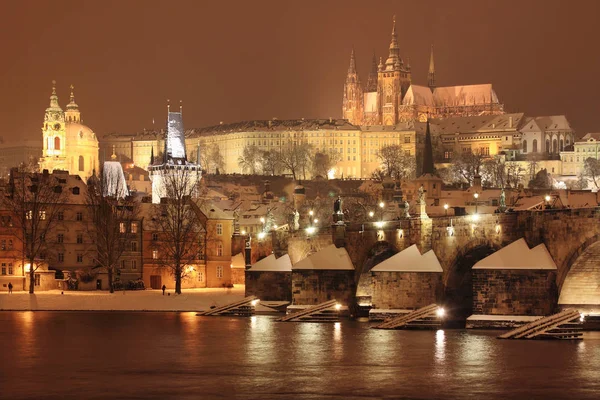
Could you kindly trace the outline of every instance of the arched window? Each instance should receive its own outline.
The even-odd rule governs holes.
[[[56,150],[60,150],[60,139],[58,136],[54,138],[54,149]]]
[[[559,146],[560,151],[563,151],[564,149],[564,141],[561,137],[560,142],[560,148]]]
[[[548,153],[549,155],[550,151],[550,140],[548,139],[546,139],[546,144],[545,149],[547,154]]]
[[[534,139],[532,143],[532,151],[533,153],[537,153],[538,151],[537,143],[537,139]]]
[[[524,140],[523,139],[522,148],[523,153],[527,153],[527,142],[528,141]]]
[[[558,151],[558,143],[557,139],[553,139],[552,146],[552,151],[553,153],[557,153]]]
[[[80,171],[84,171],[84,157],[80,155],[78,161],[79,172]]]

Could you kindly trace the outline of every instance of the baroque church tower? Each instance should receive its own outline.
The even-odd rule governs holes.
[[[364,108],[363,97],[363,91],[357,71],[356,66],[354,49],[353,48],[351,55],[349,68],[344,86],[343,107],[343,118],[348,120],[350,123],[358,125],[363,124],[363,112]]]
[[[389,48],[389,55],[384,65],[381,60],[378,69],[378,90],[381,110],[382,122],[383,125],[395,125],[398,121],[398,109],[404,95],[408,89],[411,83],[411,75],[410,68],[406,66],[400,56],[396,30],[396,19],[394,15],[393,23],[392,36]]]
[[[44,123],[42,128],[43,138],[43,154],[40,160],[40,170],[48,169],[50,172],[54,170],[67,170],[68,168],[66,153],[66,131],[65,114],[58,102],[58,97],[56,93],[56,81],[52,81],[53,86],[50,98],[50,106],[45,110]]]

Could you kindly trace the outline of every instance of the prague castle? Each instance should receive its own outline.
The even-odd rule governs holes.
[[[94,132],[88,127],[83,125],[79,108],[75,101],[73,89],[71,85],[70,103],[66,105],[66,111],[63,111],[59,104],[54,80],[50,99],[50,105],[45,112],[42,134],[43,141],[42,148],[42,157],[39,161],[40,169],[49,171],[60,170],[68,171],[72,174],[78,175],[85,181],[98,170],[98,140]]]
[[[356,67],[355,54],[352,50],[348,72],[344,86],[342,110],[343,118],[356,125],[395,125],[399,123],[417,120],[423,122],[428,118],[445,118],[455,116],[475,116],[504,114],[503,107],[493,89],[491,84],[441,87],[436,87],[436,78],[432,45],[431,50],[427,86],[421,86],[412,83],[410,64],[401,59],[396,30],[395,17],[394,18],[389,53],[385,63],[381,57],[378,64],[374,54],[371,68],[366,85],[363,89]]]

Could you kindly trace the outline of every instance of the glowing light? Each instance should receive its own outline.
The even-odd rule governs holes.
[[[278,225],[276,224],[274,224],[273,228],[276,229],[278,228]]]
[[[335,308],[338,312],[339,310],[340,312],[342,305],[338,303],[335,305]]]
[[[382,202],[380,202],[379,205],[380,208],[384,208],[385,204]]]
[[[374,223],[377,228],[382,228],[385,224],[386,223],[382,221],[378,221]]]
[[[327,178],[330,179],[335,179],[335,168],[330,169],[327,173]]]
[[[314,233],[315,233],[316,229],[317,228],[310,226],[312,227],[307,227],[306,229],[306,233],[310,235]]]
[[[437,309],[436,314],[438,318],[443,318],[445,315],[445,310],[441,307]]]
[[[472,215],[472,220],[475,222],[479,221],[480,216],[478,216],[480,215],[476,213]]]
[[[369,212],[369,217],[373,217],[374,216],[374,212],[372,211]]]
[[[241,233],[241,235],[246,235],[246,231],[244,230],[242,230]]]
[[[500,233],[501,227],[498,223],[495,227],[495,229],[496,233]]]
[[[444,204],[443,208],[446,210],[448,210],[449,206],[448,204]]]
[[[255,299],[251,301],[251,305],[254,306],[256,306],[260,301],[259,299]]]
[[[260,222],[264,224],[265,223],[265,219],[266,218],[262,217],[260,218]]]
[[[194,271],[194,267],[193,266],[189,266],[185,269],[187,270],[185,271],[189,273]]]
[[[404,234],[403,230],[401,229],[399,229],[398,234],[399,237],[402,238]]]
[[[266,235],[265,232],[259,232],[257,236],[259,240],[260,239],[264,239]]]
[[[317,224],[319,220],[315,218],[313,222],[316,224],[316,222]]]
[[[480,194],[476,192],[475,194],[474,192],[474,198],[477,199],[478,199],[479,195]]]
[[[580,320],[580,322],[584,322],[585,318],[585,314],[581,313],[580,316],[579,322]]]
[[[313,210],[310,210],[309,213],[310,216],[313,216],[314,214]]]
[[[550,202],[551,198],[551,196],[547,195],[545,197],[545,201],[548,202]]]

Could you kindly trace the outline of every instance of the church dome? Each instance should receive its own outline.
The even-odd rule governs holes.
[[[82,144],[83,145],[87,144],[94,145],[98,146],[98,140],[95,133],[88,127],[82,124],[76,122],[66,123],[66,135],[67,143],[70,145]]]

